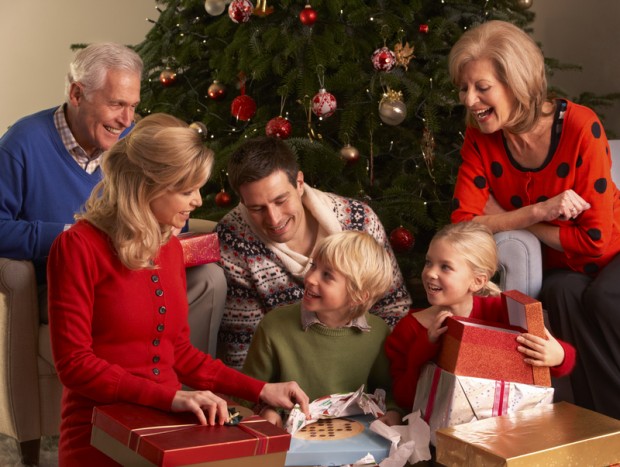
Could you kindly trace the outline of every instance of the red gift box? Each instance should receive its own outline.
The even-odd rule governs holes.
[[[198,424],[196,416],[191,413],[168,413],[144,406],[122,403],[94,407],[91,444],[122,465],[167,466],[204,465],[212,467],[237,466],[251,465],[268,467],[283,466],[290,443],[291,435],[260,417],[253,415],[243,419],[239,424],[228,426],[203,426]]]
[[[219,241],[217,233],[198,233],[188,232],[177,235],[183,248],[185,267],[191,267],[220,261],[220,252]]]
[[[451,317],[446,319],[447,330],[442,339],[442,346],[437,361],[441,368],[453,374],[487,379],[508,381],[541,386],[551,386],[550,372],[548,367],[535,367],[524,362],[524,355],[517,350],[516,336],[526,331],[534,335],[545,338],[542,306],[540,302],[514,290],[502,293],[503,303],[507,310],[511,325],[492,323],[471,318]]]

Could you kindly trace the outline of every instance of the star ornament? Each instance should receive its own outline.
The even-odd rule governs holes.
[[[408,65],[411,59],[416,57],[413,54],[414,50],[414,46],[410,46],[407,41],[404,45],[401,43],[397,43],[394,47],[394,53],[396,57],[396,64],[403,67],[406,70],[408,70]]]

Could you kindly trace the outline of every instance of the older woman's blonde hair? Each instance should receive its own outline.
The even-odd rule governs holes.
[[[351,304],[351,310],[350,319],[360,317],[374,305],[376,301],[386,293],[390,287],[393,279],[393,267],[387,250],[368,233],[361,231],[343,231],[328,236],[319,243],[314,259],[345,276],[346,280],[346,291]]]
[[[484,225],[479,223],[469,221],[446,225],[435,234],[432,241],[443,240],[449,243],[456,252],[462,256],[470,267],[475,275],[482,275],[486,276],[486,282],[480,290],[474,294],[484,296],[495,296],[500,294],[500,288],[490,280],[497,273],[498,261],[498,256],[496,243],[490,229]]]
[[[168,240],[171,234],[171,226],[160,226],[151,209],[149,204],[160,195],[184,191],[204,184],[210,174],[214,157],[213,152],[204,145],[201,135],[179,119],[167,114],[152,114],[140,120],[128,135],[116,143],[102,158],[103,178],[95,188],[86,203],[84,212],[75,218],[87,220],[109,235],[122,263],[130,269],[150,267],[162,244]]]
[[[508,22],[493,20],[482,24],[465,32],[452,48],[449,57],[449,70],[452,81],[458,88],[464,66],[472,61],[487,59],[491,61],[495,70],[496,78],[512,92],[515,98],[514,106],[510,120],[506,124],[506,129],[513,133],[524,133],[531,129],[543,114],[543,105],[547,100],[547,83],[544,58],[540,49],[531,37],[518,27]],[[472,114],[468,111],[466,119],[468,125],[478,128],[478,124]]]

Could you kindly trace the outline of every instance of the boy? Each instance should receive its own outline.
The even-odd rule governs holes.
[[[387,392],[388,409],[397,406],[392,404],[389,364],[383,348],[390,329],[382,319],[367,312],[374,303],[387,292],[392,282],[392,267],[388,252],[368,233],[357,231],[343,231],[329,236],[321,241],[312,257],[312,264],[304,279],[304,295],[301,303],[274,310],[263,318],[253,338],[243,369],[243,373],[272,382],[295,379],[312,400],[329,394],[355,391],[364,383],[369,393],[380,387]],[[272,407],[263,407],[259,414],[273,423],[282,424],[278,414]],[[400,423],[400,412],[389,410],[382,420],[389,425]]]

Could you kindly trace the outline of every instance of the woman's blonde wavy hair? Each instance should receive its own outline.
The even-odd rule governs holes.
[[[441,239],[448,242],[465,260],[471,268],[475,275],[485,275],[487,280],[485,284],[475,295],[486,296],[496,296],[500,294],[500,288],[491,279],[497,271],[498,263],[498,256],[496,243],[490,229],[484,225],[479,223],[469,221],[446,225],[436,233],[432,240],[433,241]]]
[[[393,267],[388,253],[384,246],[380,245],[370,234],[362,231],[344,231],[332,234],[321,241],[313,258],[346,277],[346,288],[347,294],[352,304],[350,319],[354,319],[361,316],[373,306],[377,300],[385,294],[392,284],[393,276]]]
[[[516,99],[510,120],[506,123],[506,129],[513,133],[524,133],[532,129],[540,117],[547,114],[543,112],[543,104],[549,101],[547,97],[547,84],[544,57],[540,49],[531,37],[518,27],[508,22],[493,19],[465,32],[458,40],[452,48],[449,55],[449,71],[453,84],[459,88],[463,67],[470,62],[486,58],[492,62],[498,80],[507,86]],[[480,127],[471,113],[467,111],[466,122],[470,127]]]
[[[131,269],[149,268],[162,245],[171,237],[171,226],[160,226],[149,205],[153,200],[167,192],[182,192],[205,183],[210,174],[214,158],[213,152],[204,145],[201,135],[182,121],[170,115],[159,113],[150,115],[140,120],[128,135],[119,141],[104,155],[101,163],[103,178],[94,189],[86,203],[83,214],[76,215],[76,219],[85,219],[109,235],[120,259],[124,265]]]

